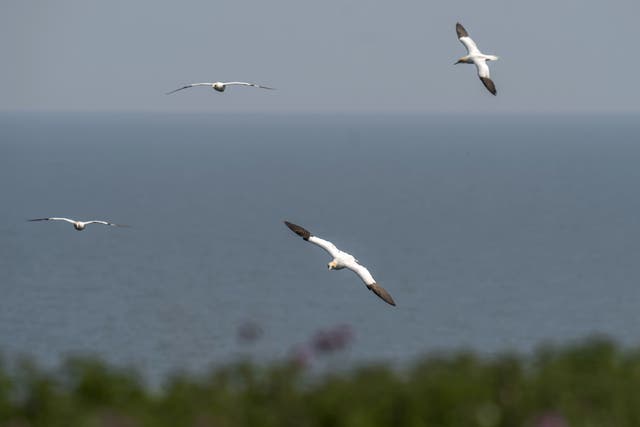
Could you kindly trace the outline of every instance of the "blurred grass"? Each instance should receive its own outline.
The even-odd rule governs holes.
[[[374,364],[342,372],[329,372],[319,377],[310,376],[303,364],[290,360],[265,366],[242,362],[218,368],[202,376],[174,375],[159,389],[149,389],[135,371],[114,367],[91,358],[72,358],[56,369],[46,371],[27,361],[9,367],[0,360],[0,426],[15,427],[57,426],[116,427],[159,426],[230,427],[239,426],[308,427],[317,426],[355,427],[388,426],[488,427],[497,426],[553,427],[574,426],[640,426],[640,351],[620,348],[606,339],[592,339],[566,347],[544,346],[528,357],[505,354],[493,357],[480,357],[469,352],[426,356],[404,369],[392,369],[386,365]]]

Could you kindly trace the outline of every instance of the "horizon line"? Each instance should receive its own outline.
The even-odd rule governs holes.
[[[121,114],[142,115],[208,115],[212,114],[229,116],[246,115],[281,116],[291,115],[296,116],[333,116],[337,115],[354,116],[391,116],[398,117],[405,116],[409,117],[422,116],[476,116],[480,117],[507,116],[521,117],[526,116],[561,116],[565,117],[590,116],[640,116],[640,111],[585,110],[532,111],[483,111],[465,110],[461,111],[447,110],[436,111],[432,110],[419,111],[415,110],[327,110],[323,109],[315,110],[241,110],[237,109],[231,110],[211,110],[207,111],[197,110],[131,110],[123,109],[119,110],[109,109],[76,110],[72,109],[0,109],[0,115],[18,114],[87,114],[91,115],[102,114],[117,115]]]

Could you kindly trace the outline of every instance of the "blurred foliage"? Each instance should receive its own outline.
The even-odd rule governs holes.
[[[261,365],[244,362],[217,368],[204,376],[174,375],[159,389],[149,389],[135,371],[113,367],[94,359],[73,358],[54,370],[46,371],[27,361],[10,366],[0,359],[0,427],[133,427],[154,426],[232,427],[237,426],[310,427],[321,426],[342,427],[400,426],[469,427],[515,426],[534,427],[601,426],[640,426],[640,351],[619,348],[605,339],[592,339],[569,347],[546,346],[527,357],[505,354],[492,357],[480,357],[469,352],[428,356],[403,369],[393,369],[385,365],[375,364],[340,372],[329,372],[319,375],[310,373],[305,365],[290,361]]]

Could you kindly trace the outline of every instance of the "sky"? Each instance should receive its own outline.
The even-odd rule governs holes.
[[[172,1],[150,0],[1,0],[0,5],[0,94],[0,111],[80,111],[321,113],[364,112],[415,113],[617,113],[636,114],[640,112],[640,86],[637,79],[640,62],[636,42],[640,3],[636,0],[585,1],[581,0],[459,0],[455,1],[297,0],[194,0]],[[493,97],[481,84],[472,65],[452,65],[465,51],[455,34],[455,23],[460,20],[483,52],[501,57],[490,65],[499,96]],[[189,82],[246,80],[278,88],[275,92],[237,86],[219,94],[207,88],[192,88],[169,96],[164,93]]]

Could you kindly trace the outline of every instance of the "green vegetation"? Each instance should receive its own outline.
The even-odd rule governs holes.
[[[427,357],[402,370],[380,365],[366,366],[342,373],[310,374],[304,366],[293,360],[265,366],[244,362],[220,368],[197,378],[184,375],[171,377],[160,390],[149,390],[135,372],[108,366],[92,359],[72,359],[51,373],[26,362],[11,368],[0,362],[0,426],[15,427],[85,427],[183,426],[206,427],[262,426],[285,427],[453,426],[468,427],[512,426],[551,427],[576,426],[640,426],[640,352],[621,348],[606,340],[593,339],[568,348],[544,347],[528,358],[511,355],[479,357],[467,352]]]

